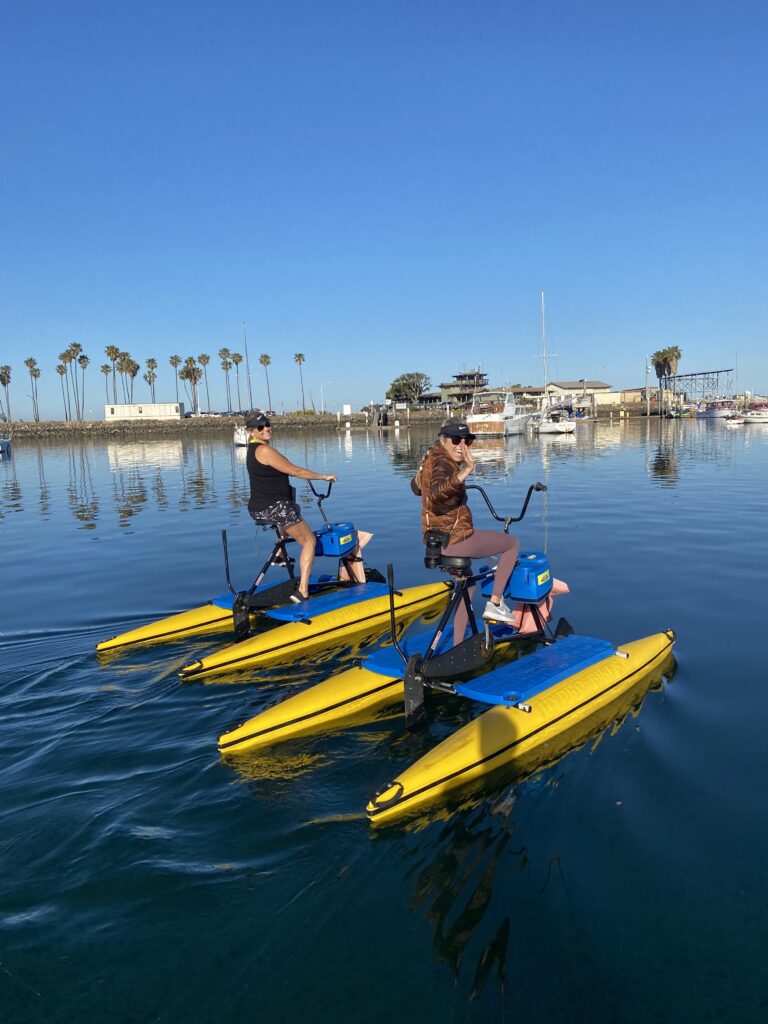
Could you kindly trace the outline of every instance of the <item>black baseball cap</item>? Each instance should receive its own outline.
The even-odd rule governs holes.
[[[438,435],[447,437],[473,441],[476,437],[469,429],[468,425],[464,422],[460,421],[452,421],[441,426]]]
[[[271,426],[269,418],[262,412],[253,412],[245,419],[245,425],[248,429],[268,427]]]

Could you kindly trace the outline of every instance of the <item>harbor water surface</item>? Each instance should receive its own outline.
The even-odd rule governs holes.
[[[765,565],[768,427],[651,420],[579,424],[574,436],[478,441],[476,478],[501,512],[516,514],[529,483],[546,482],[517,531],[525,550],[545,550],[571,592],[556,607],[579,632],[621,643],[669,628],[677,631],[677,669],[611,728],[526,779],[493,779],[483,790],[414,825],[374,829],[362,813],[369,796],[477,711],[454,697],[434,701],[428,730],[409,735],[397,707],[377,720],[226,763],[217,752],[216,737],[260,709],[348,665],[360,651],[349,647],[280,668],[182,685],[177,670],[214,644],[207,638],[96,657],[96,642],[146,621],[198,605],[226,590],[220,535],[227,529],[234,583],[247,586],[269,543],[248,518],[244,453],[224,440],[17,441],[11,459],[0,462],[0,713],[3,755],[0,764],[0,1021],[14,1022],[287,1021],[758,1022],[768,1014],[765,780],[768,776]],[[423,426],[408,430],[275,436],[275,445],[296,463],[339,475],[325,510],[374,534],[366,560],[381,570],[392,561],[401,587],[438,579],[423,566],[419,504],[407,485],[435,432]],[[300,499],[313,526],[322,524],[310,492],[300,484]],[[493,525],[482,502],[473,497],[476,524]]]

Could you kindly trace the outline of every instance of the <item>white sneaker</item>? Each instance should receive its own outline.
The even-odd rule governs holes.
[[[514,624],[513,611],[507,606],[502,598],[498,605],[494,604],[492,600],[488,600],[487,604],[482,617],[488,620],[500,622],[508,624]]]

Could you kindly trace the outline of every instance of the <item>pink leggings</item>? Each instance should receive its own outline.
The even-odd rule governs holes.
[[[444,555],[475,558],[500,555],[494,579],[492,595],[500,598],[517,561],[519,549],[519,542],[516,538],[502,532],[489,530],[476,530],[470,538],[442,549]],[[468,620],[465,603],[458,604],[454,618],[454,644],[461,642],[465,636]],[[475,588],[471,587],[469,591],[470,601],[473,597]]]

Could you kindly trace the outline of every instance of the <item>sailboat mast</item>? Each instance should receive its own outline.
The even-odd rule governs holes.
[[[541,328],[543,355],[544,381],[544,400],[547,401],[547,386],[548,382],[547,375],[547,363],[546,340],[545,317],[545,308],[544,293],[542,289],[541,294]]]

